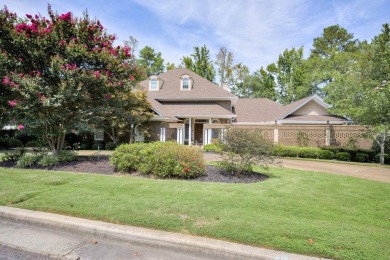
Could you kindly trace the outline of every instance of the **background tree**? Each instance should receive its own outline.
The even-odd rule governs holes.
[[[337,114],[351,117],[356,123],[371,126],[371,133],[375,141],[379,144],[381,151],[380,162],[384,164],[384,149],[385,143],[390,135],[390,32],[389,23],[383,25],[382,33],[377,36],[373,39],[371,44],[364,44],[359,55],[355,55],[356,62],[350,63],[348,69],[342,73],[336,73],[333,80],[328,87],[329,93],[328,100],[333,106],[332,111]]]
[[[190,57],[185,55],[182,59],[182,65],[186,68],[191,70],[196,73],[212,82],[214,82],[215,78],[215,71],[213,66],[213,62],[211,61],[209,52],[210,52],[207,48],[205,44],[204,46],[200,47],[194,47],[194,52]]]
[[[232,66],[233,60],[233,53],[229,51],[228,51],[226,47],[220,47],[219,51],[216,58],[217,58],[215,62],[218,66],[218,67],[217,71],[220,78],[220,86],[224,83],[230,83],[232,78],[233,70]]]
[[[247,79],[250,75],[249,68],[241,63],[239,63],[233,66],[232,80],[231,81],[230,88],[232,92],[236,95],[240,97],[249,97],[251,93],[251,91],[245,83],[248,79]]]
[[[11,70],[7,71],[7,75],[2,78],[1,87],[11,90],[14,99],[8,100],[8,105],[18,116],[18,122],[24,121],[27,127],[33,129],[35,133],[41,134],[48,143],[52,151],[56,154],[62,149],[65,135],[78,125],[82,121],[95,116],[100,107],[105,105],[107,99],[115,100],[120,94],[131,91],[139,75],[136,67],[129,64],[131,56],[129,47],[113,47],[115,36],[106,33],[98,20],[90,20],[87,13],[81,18],[74,18],[70,12],[59,15],[53,12],[49,5],[48,9],[49,19],[38,15],[26,15],[28,19],[20,19],[5,8],[0,11],[0,54],[7,62],[18,64]]]
[[[152,75],[157,75],[164,72],[165,68],[164,64],[164,60],[161,56],[160,52],[156,53],[154,49],[148,46],[145,46],[144,48],[140,50],[139,54],[138,65],[144,67],[146,71],[146,73],[148,77]]]
[[[286,50],[280,55],[276,64],[271,64],[267,67],[267,71],[276,79],[277,84],[276,89],[278,93],[278,101],[282,104],[288,104],[312,94],[314,92],[311,87],[311,86],[307,81],[307,71],[306,66],[303,55],[303,47],[297,49],[293,48],[290,50]]]
[[[175,67],[176,67],[174,63],[171,63],[167,62],[166,65],[166,69],[167,71],[175,69]]]
[[[277,100],[276,85],[273,75],[261,67],[261,68],[253,73],[249,78],[248,83],[244,83],[252,87],[251,95],[248,97],[255,98],[267,98],[275,101]]]

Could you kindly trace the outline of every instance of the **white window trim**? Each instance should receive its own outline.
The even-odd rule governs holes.
[[[158,91],[159,89],[159,81],[157,77],[151,77],[149,81],[149,91]],[[156,80],[157,84],[157,88],[156,89],[152,89],[152,81],[155,80]]]
[[[190,76],[188,75],[182,75],[181,77],[180,86],[180,90],[185,91],[191,91],[192,87],[192,80]],[[186,89],[183,88],[183,81],[186,77],[188,80],[188,88]]]

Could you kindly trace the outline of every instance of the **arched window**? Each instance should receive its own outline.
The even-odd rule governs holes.
[[[186,75],[184,75],[181,77],[181,81],[180,86],[181,90],[191,90],[192,86],[192,82],[190,76]]]
[[[212,139],[220,139],[220,129],[212,129]],[[213,119],[212,122],[212,124],[219,124],[220,122],[221,121],[217,119]]]
[[[157,78],[153,78],[151,79],[150,80],[150,85],[149,90],[158,90],[158,82]]]

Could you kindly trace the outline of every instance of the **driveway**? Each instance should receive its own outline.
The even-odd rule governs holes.
[[[339,162],[327,162],[299,160],[291,159],[286,159],[284,158],[279,160],[282,162],[283,167],[294,169],[309,171],[320,172],[350,176],[359,178],[372,180],[390,183],[390,167],[381,167],[377,165],[373,166],[365,165],[354,164],[350,164]],[[221,159],[220,155],[216,154],[208,153],[204,153],[205,161],[217,161]]]

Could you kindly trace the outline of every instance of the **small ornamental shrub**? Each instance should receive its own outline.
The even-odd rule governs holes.
[[[12,138],[0,138],[0,148],[7,149],[12,148],[16,148],[23,147],[23,143],[18,139]]]
[[[23,148],[18,148],[16,151],[8,153],[4,153],[2,157],[1,156],[1,161],[5,162],[8,161],[16,161],[20,159],[25,153],[25,149]]]
[[[274,156],[285,157],[298,157],[300,147],[290,146],[285,146],[280,144],[276,144],[278,145],[275,145],[272,152]]]
[[[203,148],[203,150],[207,152],[222,153],[222,149],[220,145],[212,144],[207,144],[209,145],[205,145]]]
[[[342,152],[346,152],[350,154],[352,162],[353,160],[354,162],[357,152],[359,152],[355,149],[351,149],[343,147],[341,151]]]
[[[340,161],[350,161],[351,159],[351,155],[349,153],[345,152],[339,152],[335,154],[335,159],[339,160]]]
[[[355,157],[355,161],[358,162],[368,162],[369,160],[369,156],[366,154],[361,153],[357,153]]]
[[[304,146],[308,146],[309,140],[308,134],[306,132],[300,131],[297,134],[297,139],[298,145],[302,147]]]
[[[44,154],[40,160],[39,159],[38,165],[40,166],[47,167],[56,165],[60,162],[59,161],[58,157],[53,155],[47,154],[45,156]]]
[[[114,149],[118,146],[113,142],[108,142],[105,146],[106,150],[116,150]]]
[[[104,142],[100,141],[94,141],[92,145],[92,150],[104,150],[105,146],[104,148]]]
[[[265,139],[261,131],[257,130],[237,128],[232,127],[225,131],[223,143],[223,161],[218,165],[233,174],[240,174],[246,172],[252,172],[252,165],[256,165],[265,167],[269,164],[273,163],[273,158],[271,157],[273,149],[273,144],[269,141]]]
[[[152,175],[164,178],[172,177],[181,178],[195,178],[205,173],[205,164],[202,152],[198,147],[190,147],[171,142],[155,142],[153,143],[137,143],[120,145],[114,152],[110,159],[112,164],[120,171],[138,171],[143,174]]]
[[[319,158],[322,159],[330,160],[333,159],[334,155],[334,153],[332,151],[328,150],[321,150],[319,153]]]
[[[58,161],[61,162],[69,162],[76,161],[78,158],[77,153],[73,151],[67,150],[62,150],[57,156]]]
[[[21,157],[20,157],[16,165],[20,168],[26,168],[34,166],[36,166],[43,155],[41,154],[25,154]]]
[[[358,149],[358,151],[356,152],[360,153],[367,154],[369,158],[368,162],[369,161],[375,161],[375,155],[377,154],[374,150],[370,149]]]
[[[90,142],[84,142],[80,143],[79,149],[82,150],[91,150],[92,148],[92,146]]]
[[[319,147],[323,150],[327,150],[331,151],[335,154],[342,151],[342,148],[338,146],[322,146],[324,147]]]
[[[384,163],[386,164],[390,164],[390,154],[385,154],[384,157]],[[380,162],[380,154],[377,154],[375,157],[375,162],[378,163]]]
[[[319,158],[319,154],[321,151],[321,149],[316,147],[300,147],[299,150],[298,156],[301,158],[310,158],[317,159]]]

